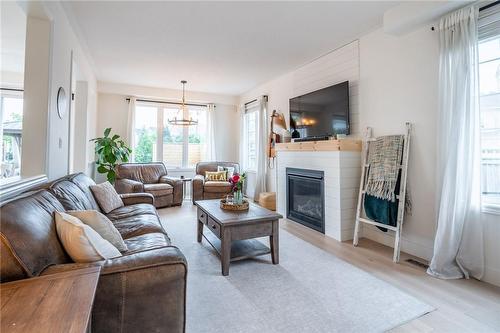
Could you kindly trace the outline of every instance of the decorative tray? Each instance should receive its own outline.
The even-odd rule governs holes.
[[[220,204],[220,208],[225,210],[238,211],[248,210],[249,208],[249,202],[245,199],[243,199],[243,203],[241,204],[228,203],[227,204],[226,199],[221,199]]]

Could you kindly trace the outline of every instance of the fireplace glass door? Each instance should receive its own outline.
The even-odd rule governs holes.
[[[287,217],[290,219],[300,223],[313,229],[324,233],[324,195],[323,172],[319,171],[289,168],[287,168]]]

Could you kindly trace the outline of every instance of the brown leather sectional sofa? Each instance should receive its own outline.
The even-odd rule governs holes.
[[[205,173],[208,171],[217,171],[218,166],[229,167],[233,167],[236,173],[240,172],[238,163],[228,162],[198,162],[195,170],[196,174],[192,182],[192,198],[193,204],[196,200],[211,199],[217,199],[222,198],[233,191],[231,183],[223,181],[205,181]]]
[[[116,167],[117,178],[115,183],[115,187],[118,193],[136,193],[143,192],[152,194],[155,199],[154,204],[156,208],[181,205],[183,200],[183,183],[180,179],[173,177],[167,176],[167,170],[164,164],[160,162],[154,162],[152,163],[127,163],[121,164]]]
[[[91,328],[93,332],[185,332],[185,319],[187,262],[180,250],[171,244],[167,233],[162,226],[153,204],[153,196],[145,193],[121,195],[125,205],[107,214],[124,239],[129,250],[120,257],[88,264],[79,264],[73,262],[63,248],[57,236],[53,215],[54,211],[100,209],[93,197],[89,187],[94,184],[93,180],[81,173],[61,178],[37,190],[20,195],[2,204],[0,208],[1,224],[1,255],[0,276],[1,282],[5,282],[54,273],[95,265],[101,266],[101,274],[97,289],[93,308]]]

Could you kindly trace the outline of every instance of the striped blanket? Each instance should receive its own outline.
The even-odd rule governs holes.
[[[377,198],[395,202],[395,190],[398,178],[400,163],[401,165],[404,139],[403,134],[378,137],[376,141],[370,142],[368,158],[369,168],[369,174],[366,189],[366,193]]]

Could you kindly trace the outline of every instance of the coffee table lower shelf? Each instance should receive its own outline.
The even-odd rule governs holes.
[[[245,240],[238,240],[232,241],[231,246],[231,250],[230,261],[233,262],[241,260],[249,259],[264,255],[267,255],[271,253],[270,248],[258,240],[256,239],[247,239]],[[221,242],[216,236],[211,233],[203,234],[203,237],[212,247],[217,253],[222,258]]]

